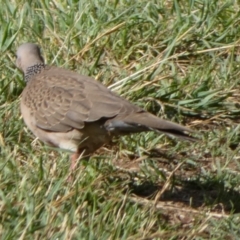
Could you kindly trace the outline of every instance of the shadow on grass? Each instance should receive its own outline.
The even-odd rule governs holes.
[[[205,209],[220,213],[225,212],[240,213],[240,192],[237,191],[240,180],[238,174],[234,174],[228,171],[223,171],[220,173],[212,172],[212,160],[211,156],[204,155],[201,160],[197,159],[198,163],[194,164],[185,162],[174,174],[170,180],[170,184],[161,196],[159,202],[170,202],[177,206],[189,207],[197,209]],[[157,193],[163,189],[166,182],[165,172],[172,173],[172,172],[184,158],[188,158],[189,154],[183,151],[177,154],[171,153],[167,150],[161,149],[154,149],[147,153],[147,158],[144,159],[153,171],[152,176],[151,175],[151,171],[144,171],[144,177],[137,174],[141,171],[142,165],[142,161],[136,160],[117,162],[116,165],[129,171],[130,181],[128,184],[127,190],[136,195],[147,200],[154,200]],[[163,175],[163,183],[158,181],[158,175],[159,173]],[[202,168],[204,168],[207,173],[202,173]],[[234,164],[231,168],[237,168]],[[156,178],[153,175],[157,173]],[[134,176],[137,175],[136,179],[132,176]]]
[[[182,181],[178,179],[178,185],[172,184],[171,190],[166,190],[162,195],[160,201],[168,201],[174,203],[180,203],[193,208],[197,209],[203,207],[207,207],[217,212],[224,211],[235,213],[240,213],[240,193],[232,189],[228,189],[225,187],[223,182],[214,181],[211,179],[205,181],[204,183],[199,180],[187,181],[184,180]],[[156,193],[162,189],[163,185],[161,186],[155,184],[150,182],[144,182],[141,184],[136,185],[132,182],[129,186],[132,193],[143,198],[148,198],[154,199]]]

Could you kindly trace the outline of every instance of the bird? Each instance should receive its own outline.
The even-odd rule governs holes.
[[[40,47],[34,43],[24,43],[18,47],[16,55],[16,65],[23,73],[26,85],[23,90],[20,105],[21,113],[25,123],[32,133],[42,141],[51,146],[72,152],[70,170],[74,170],[79,159],[85,156],[89,156],[105,144],[110,142],[115,137],[141,132],[154,131],[175,136],[179,138],[191,141],[196,140],[192,136],[193,130],[189,128],[173,122],[162,119],[135,105],[114,92],[95,79],[88,76],[83,76],[76,72],[69,70],[45,64]]]

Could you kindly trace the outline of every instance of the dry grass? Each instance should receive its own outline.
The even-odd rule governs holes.
[[[139,1],[135,2],[126,0],[110,1],[93,0],[89,1],[14,1],[3,1],[0,11],[1,25],[0,43],[1,51],[0,60],[1,72],[0,91],[0,147],[1,153],[0,170],[0,231],[1,239],[212,239],[238,239],[240,234],[239,229],[240,174],[239,153],[239,79],[240,75],[239,60],[240,45],[239,6],[238,1]],[[24,84],[22,76],[14,64],[16,48],[23,42],[35,42],[42,46],[45,58],[48,63],[64,67],[95,78],[134,103],[159,116],[190,126],[195,130],[199,141],[195,143],[182,142],[152,132],[134,135],[118,139],[110,146],[106,146],[94,154],[89,161],[82,160],[72,183],[67,182],[69,162],[67,153],[49,148],[34,138],[24,125],[19,112],[19,100]]]

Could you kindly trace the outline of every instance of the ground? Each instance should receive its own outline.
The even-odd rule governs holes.
[[[157,1],[153,0],[131,1],[126,0],[112,1],[93,0],[89,1],[3,1],[0,10],[1,26],[0,43],[1,51],[0,60],[1,70],[0,91],[0,145],[1,149],[0,174],[0,235],[2,239],[177,239],[240,239],[239,215],[240,211],[239,117],[240,111],[239,98],[240,60],[239,56],[240,50],[239,3],[235,1]],[[17,69],[15,63],[15,53],[18,46],[25,42],[34,42],[40,44],[46,63],[70,69],[85,75],[91,76],[133,103],[162,118],[177,122],[193,129],[193,135],[197,140],[193,142],[183,141],[154,132],[136,134],[115,139],[111,144],[101,148],[88,159],[81,159],[71,181],[69,181],[69,153],[48,147],[33,136],[24,124],[19,109],[21,93],[25,85],[22,74]]]

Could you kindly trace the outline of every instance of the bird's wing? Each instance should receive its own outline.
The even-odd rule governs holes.
[[[130,112],[138,111],[140,109],[112,92],[100,83],[93,79],[61,68],[48,68],[40,74],[39,74],[29,82],[23,93],[23,102],[30,110],[36,122],[37,127],[48,131],[61,132],[65,132],[74,128],[83,130],[85,122],[92,122],[97,121],[103,118],[112,118],[120,114],[126,115]]]

